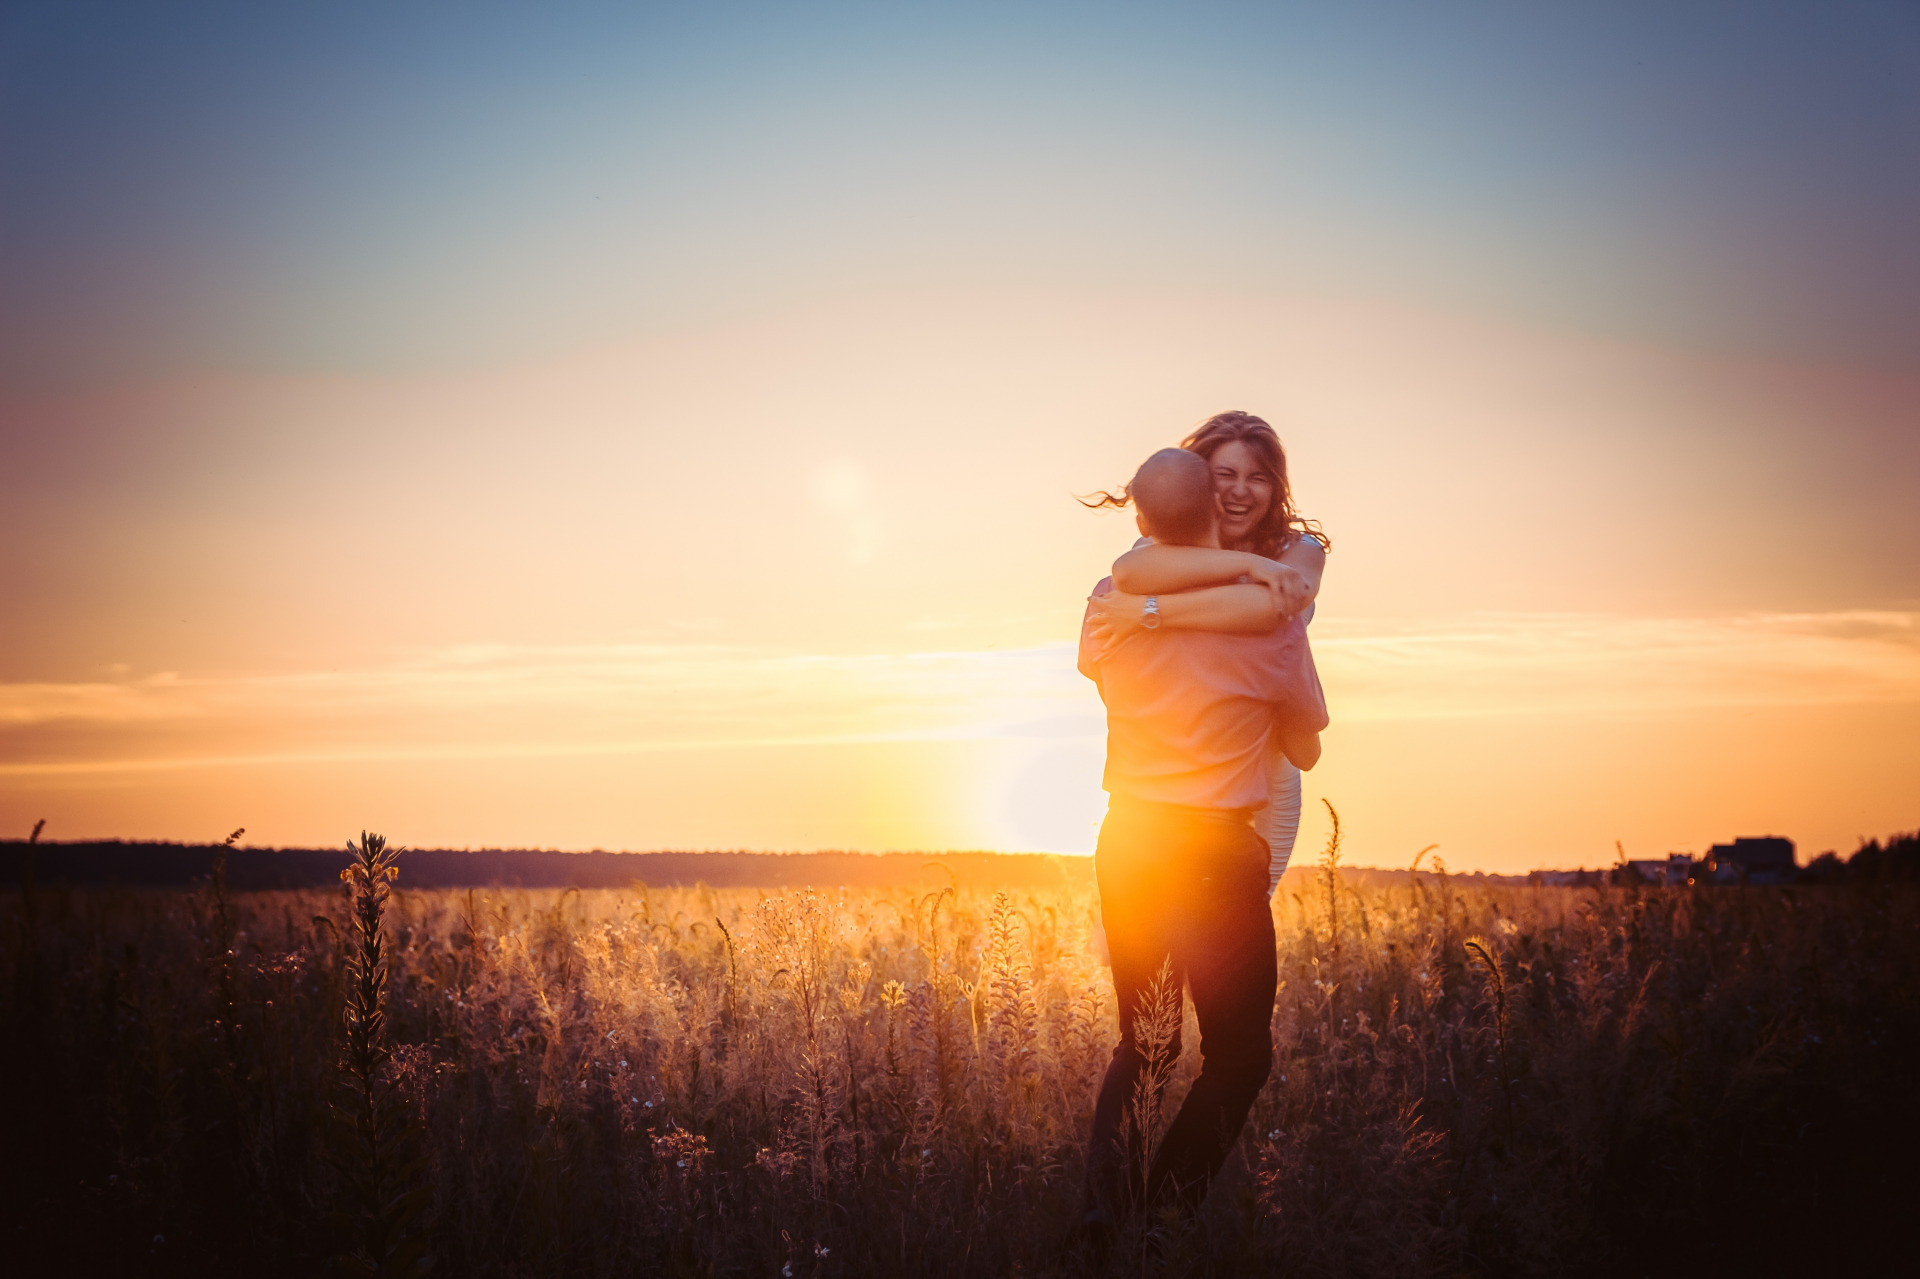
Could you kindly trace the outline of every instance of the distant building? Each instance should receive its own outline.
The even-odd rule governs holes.
[[[1690,855],[1675,853],[1663,859],[1641,859],[1629,860],[1626,865],[1630,873],[1642,883],[1660,886],[1684,886],[1693,881],[1696,863]]]
[[[1607,871],[1534,871],[1527,878],[1528,883],[1541,886],[1579,886],[1605,884],[1624,887],[1641,886],[1678,887],[1709,884],[1754,885],[1792,884],[1800,880],[1801,869],[1797,863],[1794,842],[1783,837],[1739,837],[1730,843],[1713,845],[1706,856],[1697,859],[1687,853],[1672,853],[1663,858],[1622,860]]]
[[[1712,845],[1706,861],[1712,868],[1712,883],[1780,884],[1793,882],[1798,870],[1793,840],[1776,836],[1736,838],[1732,843]]]
[[[1576,870],[1538,870],[1531,872],[1527,878],[1528,883],[1535,886],[1587,887],[1604,885],[1607,881],[1608,871],[1580,869]]]

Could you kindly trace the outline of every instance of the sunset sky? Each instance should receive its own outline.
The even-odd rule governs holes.
[[[410,846],[1090,850],[1100,812],[1101,705],[1072,662],[1083,596],[1133,537],[1130,519],[1075,504],[1223,408],[1264,414],[1287,443],[1298,501],[1334,538],[1313,638],[1334,722],[1306,793],[1339,806],[1354,863],[1402,866],[1430,842],[1458,869],[1595,865],[1771,832],[1811,855],[1920,822],[1920,6],[1880,4],[322,5],[9,3],[0,21],[0,836],[214,839],[244,825],[251,844],[331,844],[368,827]],[[1310,811],[1302,855],[1317,853],[1327,823]]]

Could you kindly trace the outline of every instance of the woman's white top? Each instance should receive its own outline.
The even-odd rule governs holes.
[[[1297,837],[1302,805],[1302,772],[1282,754],[1276,752],[1272,773],[1268,806],[1256,818],[1256,828],[1264,835],[1270,849],[1269,897],[1273,895],[1286,869]]]
[[[1256,826],[1268,841],[1270,851],[1269,897],[1273,895],[1286,869],[1296,841],[1301,814],[1303,780],[1301,770],[1276,749],[1273,754],[1268,806],[1256,817]],[[1310,604],[1303,614],[1303,626],[1310,624],[1316,605]]]

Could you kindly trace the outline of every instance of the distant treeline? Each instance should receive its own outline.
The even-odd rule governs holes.
[[[880,887],[948,881],[974,888],[1048,887],[1092,881],[1092,858],[1050,854],[971,851],[933,853],[628,852],[490,849],[482,850],[413,849],[399,858],[402,887],[449,888],[498,886],[608,888],[640,883],[658,886],[705,884],[717,887]],[[184,887],[207,879],[219,845],[114,840],[39,843],[31,846],[33,879],[48,884]],[[344,849],[234,849],[228,852],[227,880],[234,889],[295,889],[335,884],[349,857]],[[1798,871],[1801,884],[1920,882],[1920,830],[1866,841],[1847,859],[1828,851]],[[1461,878],[1496,883],[1600,884],[1614,878],[1605,870],[1507,875],[1469,874]],[[18,886],[28,871],[28,842],[0,839],[0,892]],[[1383,887],[1406,881],[1409,871],[1342,866],[1342,878],[1354,886]],[[1298,855],[1287,873],[1287,886],[1297,889],[1320,867]]]
[[[743,887],[884,887],[935,882],[984,889],[1052,887],[1093,881],[1093,858],[1040,853],[954,852],[624,852],[505,849],[479,850],[412,849],[399,856],[401,887],[457,888],[489,886],[615,888],[629,885]],[[37,843],[31,846],[34,881],[49,884],[185,887],[208,879],[219,845],[110,840]],[[267,849],[242,847],[228,850],[227,885],[238,890],[298,889],[335,884],[349,859],[344,849]],[[0,892],[18,886],[27,870],[27,841],[0,840]],[[1408,870],[1341,867],[1342,880],[1355,887],[1381,887],[1406,881]],[[1297,856],[1285,876],[1289,888],[1300,889],[1321,867]],[[1462,879],[1518,885],[1538,876],[1472,873]]]
[[[493,886],[615,888],[637,883],[659,886],[705,884],[717,887],[877,887],[937,881],[977,887],[1055,887],[1092,879],[1091,858],[969,851],[936,853],[568,852],[553,850],[477,850],[413,849],[399,857],[400,883],[403,887],[454,888]],[[41,842],[30,847],[35,882],[83,885],[188,886],[209,877],[219,845],[116,841]],[[234,849],[228,851],[227,882],[234,889],[296,889],[335,884],[350,858],[345,849]],[[18,887],[28,870],[29,845],[23,840],[0,841],[0,889]]]
[[[1800,870],[1798,880],[1804,883],[1863,883],[1920,882],[1920,830],[1892,835],[1883,844],[1879,839],[1865,840],[1849,858],[1843,859],[1831,851],[1822,854]]]

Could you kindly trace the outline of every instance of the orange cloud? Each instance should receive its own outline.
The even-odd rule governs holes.
[[[65,806],[70,830],[93,813],[117,813],[117,833],[186,835],[269,793],[280,810],[246,820],[282,843],[331,838],[314,827],[317,795],[376,797],[420,825],[413,842],[501,842],[512,838],[632,847],[672,844],[1090,849],[1099,813],[1100,704],[1065,647],[841,656],[713,645],[455,646],[356,671],[0,685],[0,817],[17,825],[48,805]],[[1847,821],[1903,821],[1871,761],[1905,757],[1908,727],[1920,723],[1920,614],[1856,611],[1704,618],[1495,615],[1441,625],[1316,623],[1316,647],[1334,715],[1327,759],[1308,784],[1348,810],[1355,856],[1394,861],[1399,843],[1447,834],[1456,864],[1519,868],[1611,845],[1591,828],[1608,824],[1641,840],[1685,842],[1728,822],[1809,821],[1806,809],[1769,809],[1773,796],[1818,800]],[[1754,752],[1758,722],[1777,723],[1781,750]],[[809,779],[803,788],[769,785],[769,777]],[[564,818],[541,805],[564,793]],[[1321,838],[1310,813],[1306,848]],[[1844,839],[1820,827],[1808,840]]]

